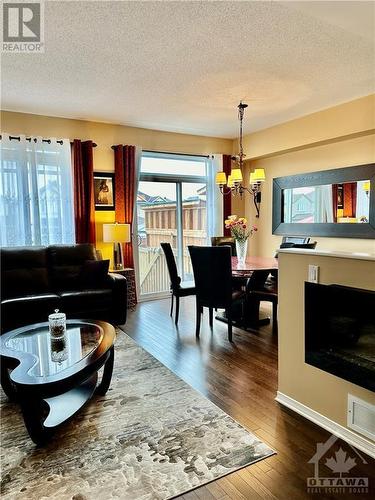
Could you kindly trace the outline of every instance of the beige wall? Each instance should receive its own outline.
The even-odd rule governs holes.
[[[248,178],[249,169],[265,168],[267,181],[262,185],[262,199],[260,219],[256,220],[250,195],[246,195],[244,207],[247,216],[259,226],[259,231],[252,239],[249,246],[249,252],[254,255],[272,256],[282,237],[272,235],[272,178],[307,172],[371,163],[375,162],[375,102],[374,95],[351,102],[252,134],[244,138],[245,152],[252,159],[246,162],[245,178]],[[344,238],[331,238],[313,237],[318,243],[318,249],[337,249],[349,251],[375,252],[375,240]]]
[[[291,150],[333,141],[343,138],[361,134],[365,132],[375,131],[375,94],[368,96],[333,107],[266,129],[257,132],[244,137],[244,150],[250,160],[274,154],[284,153]]]
[[[279,176],[375,162],[375,95],[350,102],[279,125],[244,137],[244,149],[249,159],[246,163],[245,180],[250,170],[257,167],[265,168],[267,179],[263,186],[260,220],[256,219],[250,194],[245,194],[243,201],[238,196],[232,198],[232,213],[246,216],[259,227],[259,231],[252,237],[249,247],[249,254],[271,256],[279,245],[281,237],[272,235],[272,179]],[[94,140],[98,145],[94,153],[94,170],[113,170],[113,153],[111,146],[118,143],[138,144],[145,149],[198,154],[238,152],[238,140],[222,139],[164,132],[117,125],[2,111],[1,116],[1,129],[10,133],[88,139]],[[375,252],[375,244],[373,240],[363,240],[347,238],[315,238],[318,242],[318,248],[356,251]],[[110,245],[102,245],[102,223],[114,221],[114,212],[97,212],[97,228],[98,246],[104,251],[106,256],[111,255]]]
[[[22,134],[36,136],[76,139],[86,140],[91,139],[98,145],[94,150],[94,171],[114,171],[113,151],[110,147],[115,144],[131,144],[139,146],[146,150],[150,150],[196,154],[208,154],[213,153],[232,154],[232,141],[227,139],[172,133],[118,125],[35,115],[1,111],[1,130],[14,135]],[[97,248],[101,249],[105,258],[112,258],[112,245],[102,243],[102,229],[103,223],[114,222],[115,216],[114,211],[98,211],[96,217]]]
[[[371,261],[286,253],[280,253],[279,258],[279,383],[278,390],[283,393],[345,427],[347,415],[347,397],[349,393],[375,405],[375,394],[370,391],[304,363],[304,282],[308,277],[308,264],[320,265],[320,283],[327,284],[339,284],[367,289],[375,290],[375,262]]]
[[[1,111],[1,129],[5,132],[13,134],[39,135],[46,137],[65,137],[71,139],[92,140],[97,143],[94,153],[94,169],[100,171],[113,171],[113,153],[111,146],[115,144],[130,144],[139,146],[146,150],[150,150],[196,154],[204,154],[215,153],[230,154],[232,150],[232,140],[225,139],[173,133],[111,124],[36,115],[30,114]]]

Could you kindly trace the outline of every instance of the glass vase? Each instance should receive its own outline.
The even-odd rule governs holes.
[[[242,266],[245,262],[247,254],[248,243],[248,239],[243,239],[245,240],[236,240],[236,249],[238,264]]]

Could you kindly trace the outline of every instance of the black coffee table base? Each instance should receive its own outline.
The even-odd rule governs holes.
[[[98,328],[103,334],[98,336],[97,345],[88,354],[58,373],[51,373],[44,377],[32,373],[31,368],[35,363],[35,358],[25,351],[10,350],[6,341],[24,333],[24,329],[15,330],[4,335],[1,341],[1,384],[9,399],[16,401],[21,408],[26,428],[33,442],[40,445],[48,441],[58,427],[72,418],[94,395],[104,396],[109,389],[114,365],[114,346],[115,332],[112,326],[103,322],[88,322],[68,321],[68,327],[75,328],[86,328],[86,323],[91,328]],[[31,325],[30,330],[32,335],[33,329],[44,328],[45,324]],[[102,367],[104,372],[98,384],[98,372]],[[91,333],[87,334],[89,341]]]
[[[54,395],[50,397],[38,397],[33,390],[31,393],[27,388],[20,387],[16,388],[9,378],[6,382],[3,377],[1,381],[3,387],[7,387],[7,394],[10,399],[15,400],[20,404],[26,428],[33,442],[39,445],[44,444],[52,435],[55,429],[73,417],[92,397],[94,393],[104,396],[108,390],[111,380],[114,362],[114,349],[112,345],[104,362],[104,369],[101,382],[97,385],[98,377],[98,371],[103,365],[95,367],[95,371],[85,380],[82,381],[72,388],[62,388],[63,392]]]

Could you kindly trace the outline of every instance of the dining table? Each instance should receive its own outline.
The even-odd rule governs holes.
[[[249,276],[253,274],[251,273],[258,272],[273,271],[278,269],[278,259],[273,257],[247,256],[244,263],[239,263],[237,257],[232,257],[232,276]]]
[[[278,259],[273,257],[247,256],[244,263],[239,263],[237,257],[232,257],[232,276],[234,280],[239,279],[242,281],[249,280],[246,285],[247,291],[258,290],[263,286],[270,273],[277,274],[278,266]],[[238,312],[235,316],[233,323],[239,327],[252,330],[256,330],[260,327],[270,323],[270,317],[261,317],[260,312],[260,304],[256,301],[246,300],[244,310],[240,313]],[[226,322],[225,314],[217,314],[216,319]]]

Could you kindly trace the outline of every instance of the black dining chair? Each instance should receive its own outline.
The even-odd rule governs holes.
[[[233,237],[225,236],[216,236],[211,238],[211,246],[229,246],[231,249],[231,257],[236,257],[237,256],[235,239]],[[233,286],[237,290],[242,288],[244,289],[246,285],[247,279],[239,276],[232,276]]]
[[[170,316],[172,316],[173,312],[174,297],[176,297],[175,322],[176,326],[178,323],[179,315],[180,297],[184,297],[196,294],[194,282],[189,281],[183,282],[182,281],[178,274],[176,263],[171,245],[168,243],[160,243],[165,256],[170,279],[171,297],[171,305]]]
[[[213,309],[225,309],[228,326],[228,340],[232,343],[232,326],[233,308],[238,305],[243,306],[243,301],[245,297],[245,292],[238,290],[233,291],[232,284],[231,248],[227,246],[206,247],[198,246],[189,246],[188,248],[190,253],[195,281],[196,291],[196,336],[199,337],[201,321],[201,314],[204,306],[209,309],[209,323],[211,328],[213,325]]]
[[[260,281],[254,282],[250,278],[247,284],[246,294],[247,296],[247,307],[257,309],[259,312],[260,302],[270,302],[272,305],[272,329],[273,333],[277,333],[278,327],[277,319],[278,305],[278,274],[277,270],[271,271],[271,276],[260,275]],[[280,248],[290,248],[311,249],[315,249],[317,242],[310,242],[310,238],[306,238],[307,242],[300,242],[301,238],[296,238],[297,242],[287,241],[281,243]],[[292,237],[287,239],[292,240]],[[265,278],[263,282],[261,281]]]
[[[311,242],[309,238],[301,238],[287,237],[283,237],[282,242],[280,245],[279,249],[295,248],[304,249],[316,249],[317,241]],[[277,280],[278,272],[279,271],[275,270],[270,273],[273,280]],[[278,258],[278,251],[276,251],[275,258]]]
[[[237,256],[236,251],[236,246],[235,241],[233,237],[225,236],[213,236],[215,237],[211,237],[211,245],[214,246],[230,246],[231,250],[231,254],[234,258],[235,257]]]
[[[263,301],[272,303],[272,332],[276,333],[278,329],[277,317],[278,305],[278,284],[277,280],[268,280],[268,271],[259,271],[253,274],[248,281],[246,288],[245,319],[245,325],[247,316],[259,317],[260,303]]]
[[[281,244],[289,243],[298,244],[308,244],[310,241],[310,237],[299,237],[289,236],[285,236],[282,238],[282,242]]]

